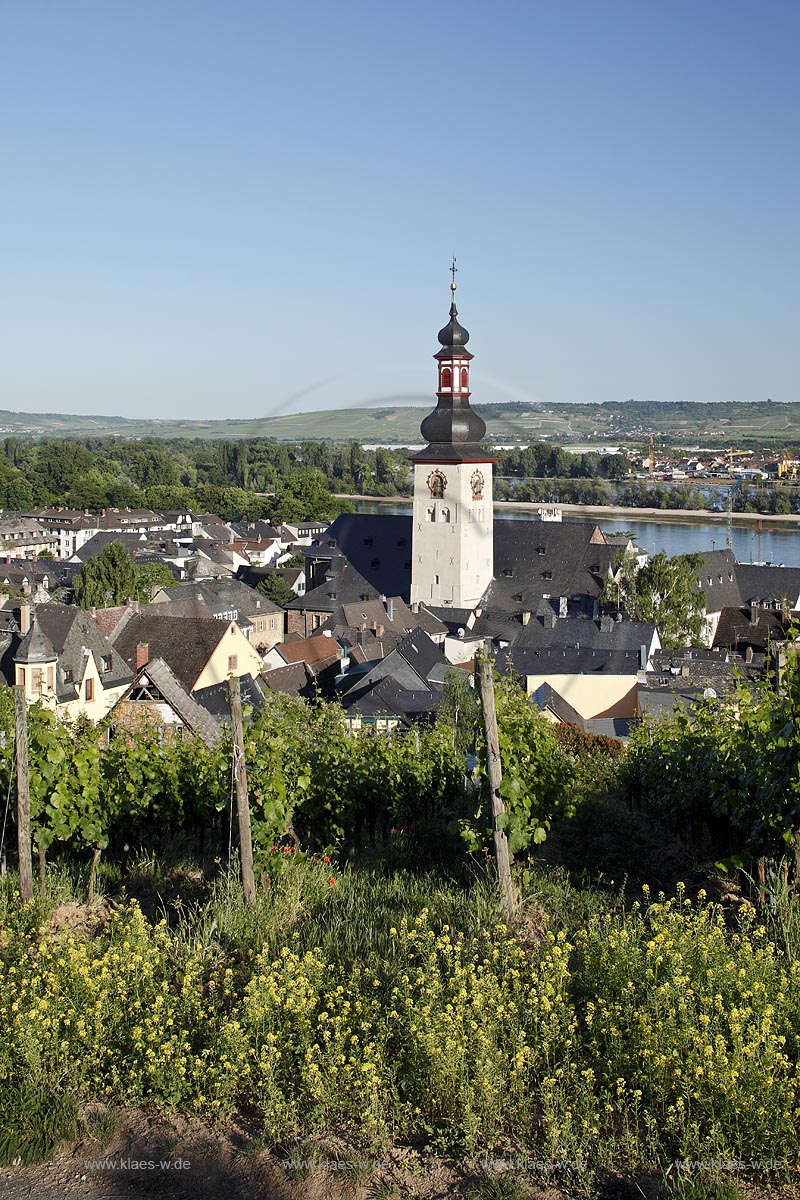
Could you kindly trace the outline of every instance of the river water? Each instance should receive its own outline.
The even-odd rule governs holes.
[[[633,519],[625,514],[611,518],[565,513],[563,520],[594,520],[608,534],[629,532],[637,545],[652,555],[663,550],[670,556],[701,550],[725,549],[727,533],[726,518],[710,522],[689,518],[682,520],[656,518],[645,520]],[[732,529],[732,550],[737,561],[742,563],[763,562],[800,568],[800,526],[773,524],[764,516],[762,530],[757,530],[755,521],[739,524],[734,521]],[[356,509],[361,512],[410,514],[411,503],[359,501]],[[531,520],[535,512],[506,511],[501,502],[495,505],[495,519]]]

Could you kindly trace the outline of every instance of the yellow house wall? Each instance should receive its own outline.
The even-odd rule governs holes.
[[[527,695],[531,695],[546,683],[551,687],[585,719],[589,719],[608,714],[611,708],[614,716],[631,716],[636,714],[637,686],[636,676],[629,675],[619,676],[565,675],[526,675]]]
[[[255,677],[261,673],[263,668],[262,658],[244,635],[236,622],[232,621],[228,626],[227,631],[195,682],[192,690],[200,690],[226,681],[231,674],[241,677],[247,675]],[[237,655],[237,665],[234,671],[229,671],[229,656]]]

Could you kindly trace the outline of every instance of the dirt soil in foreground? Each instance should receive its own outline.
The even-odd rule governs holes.
[[[653,1176],[630,1178],[608,1176],[589,1186],[577,1176],[548,1186],[540,1164],[498,1160],[489,1163],[447,1162],[404,1148],[391,1151],[384,1160],[353,1161],[353,1150],[329,1138],[316,1144],[309,1141],[283,1159],[262,1149],[251,1133],[235,1125],[213,1126],[192,1118],[154,1118],[134,1111],[117,1115],[117,1130],[109,1136],[88,1138],[60,1149],[49,1161],[32,1166],[0,1167],[0,1199],[10,1200],[134,1200],[158,1197],[167,1200],[406,1200],[505,1200],[569,1200],[573,1198],[605,1200],[656,1200],[665,1195],[664,1180]],[[735,1178],[745,1200],[800,1200],[800,1187],[754,1179],[738,1174]]]

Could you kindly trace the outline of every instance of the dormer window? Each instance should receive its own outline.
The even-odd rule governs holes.
[[[366,546],[372,546],[374,540],[372,536],[368,536],[363,538],[363,544]]]
[[[504,577],[508,578],[513,577],[513,567],[506,567],[503,571]]]
[[[544,546],[541,546],[537,547],[537,554],[539,555],[543,555],[546,553],[546,549]]]
[[[548,580],[553,579],[553,574],[551,570],[546,570],[542,572],[542,578]]]

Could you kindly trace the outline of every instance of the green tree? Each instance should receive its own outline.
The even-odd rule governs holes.
[[[75,599],[83,608],[104,607],[126,603],[129,598],[147,603],[151,597],[151,588],[155,586],[172,586],[175,582],[175,577],[165,564],[157,562],[138,565],[123,542],[115,541],[108,545],[94,558],[84,564],[74,583]]]
[[[256,590],[276,604],[284,607],[297,597],[295,593],[282,575],[277,572],[273,572],[261,580],[257,585]]]
[[[662,645],[668,647],[697,643],[701,638],[705,609],[705,594],[699,585],[698,572],[703,562],[701,554],[678,555],[671,558],[662,550],[639,570],[633,555],[626,555],[619,564],[615,578],[605,585],[602,599],[605,606],[618,607],[629,620],[656,624]]]
[[[84,563],[74,583],[75,599],[83,608],[104,607],[125,603],[128,598],[133,598],[137,587],[136,566],[132,557],[124,543],[115,540],[105,547],[96,557]]]

